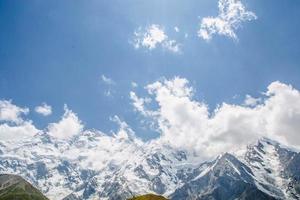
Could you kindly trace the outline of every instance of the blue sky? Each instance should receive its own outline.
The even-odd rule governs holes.
[[[52,115],[45,117],[31,111],[27,117],[33,120],[36,127],[43,128],[50,122],[59,120],[64,111],[64,104],[77,113],[87,128],[95,128],[108,132],[116,126],[108,119],[112,116],[117,115],[131,125],[142,138],[152,137],[155,133],[145,130],[141,124],[139,114],[133,111],[132,103],[128,94],[133,90],[142,95],[145,94],[144,86],[165,77],[170,78],[177,76],[187,78],[196,91],[195,98],[207,103],[212,110],[221,102],[236,103],[243,102],[245,95],[259,96],[271,82],[278,80],[284,83],[291,84],[296,88],[300,88],[299,46],[300,42],[300,2],[293,0],[278,1],[242,0],[246,9],[255,13],[257,19],[241,23],[241,27],[236,30],[237,40],[218,34],[208,41],[197,36],[201,21],[205,17],[218,15],[218,0],[200,0],[182,1],[162,0],[145,1],[135,0],[101,1],[97,0],[85,1],[54,0],[50,1],[29,0],[25,1],[9,0],[11,1],[0,0],[0,99],[11,99],[14,104],[32,109],[44,102],[52,106]],[[139,27],[144,28],[152,24],[159,24],[168,36],[181,44],[181,53],[174,53],[161,48],[152,49],[142,48],[136,49],[132,44],[134,33]],[[107,84],[101,79],[102,75],[113,80],[113,84]],[[138,88],[132,88],[132,80],[138,84]],[[181,30],[177,33],[174,29],[175,26]],[[188,38],[183,37],[187,32]],[[109,90],[111,95],[106,95]]]

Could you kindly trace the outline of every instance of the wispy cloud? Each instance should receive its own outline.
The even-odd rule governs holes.
[[[137,88],[138,86],[139,85],[135,82],[133,81],[132,80],[131,85],[133,88]]]
[[[105,90],[103,94],[104,94],[104,96],[108,97],[112,97],[113,95],[114,89],[113,91],[113,86],[117,85],[116,84],[116,83],[113,79],[106,76],[102,74],[101,77],[101,81],[105,84],[107,88]]]
[[[144,29],[140,27],[134,32],[134,38],[132,43],[136,49],[143,48],[150,50],[157,49],[155,48],[161,47],[161,48],[169,51],[175,53],[180,53],[181,51],[180,46],[181,46],[177,41],[173,39],[169,39],[168,35],[166,34],[162,26],[155,24],[151,24],[153,25],[148,26]]]
[[[44,116],[47,116],[52,114],[52,108],[51,106],[46,104],[47,103],[42,103],[42,105],[35,107],[35,112],[36,112]]]
[[[108,85],[114,85],[115,83],[111,78],[107,77],[106,76],[102,74],[101,76],[101,80],[104,81],[102,82]]]
[[[112,90],[110,89],[108,89],[104,91],[104,96],[108,97],[112,97],[113,93],[112,95]]]
[[[199,31],[197,35],[205,40],[209,40],[216,34],[226,36],[230,38],[237,39],[237,36],[235,32],[241,25],[245,21],[249,21],[257,19],[257,16],[252,11],[247,11],[245,7],[240,0],[219,0],[218,5],[219,13],[217,17],[206,17],[202,19]]]
[[[263,100],[260,98],[255,98],[249,95],[246,95],[246,97],[244,103],[246,106],[255,106],[261,102]]]

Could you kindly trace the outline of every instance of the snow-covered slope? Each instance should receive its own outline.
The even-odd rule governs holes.
[[[227,153],[221,155],[211,163],[209,167],[201,173],[195,178],[189,181],[179,188],[171,195],[172,199],[231,199],[300,199],[300,155],[298,152],[269,139],[264,138],[248,146],[247,148],[231,154]]]
[[[300,164],[299,159],[300,155],[297,151],[284,146],[279,143],[266,138],[263,138],[253,145],[249,145],[245,154],[240,158],[246,165],[250,167],[254,175],[255,183],[257,187],[262,191],[270,195],[279,199],[300,199],[300,190],[296,191],[299,186],[300,168]],[[296,161],[296,166],[293,166]]]
[[[140,141],[134,137],[117,135],[113,137],[91,131],[87,131],[82,134],[75,137],[68,141],[55,139],[45,134],[39,134],[34,139],[21,142],[0,142],[0,173],[8,173],[21,175],[36,186],[51,199],[61,199],[68,196],[77,197],[81,199],[91,199],[95,198],[108,199],[123,199],[137,194],[152,193],[167,195],[173,192],[190,174],[195,173],[193,170],[197,164],[195,161],[189,160],[186,152],[153,142],[147,143]]]
[[[21,175],[40,189],[48,197],[53,200],[68,199],[99,199],[122,200],[134,195],[150,193],[160,194],[175,199],[246,199],[250,197],[258,199],[295,199],[299,198],[300,156],[297,152],[268,139],[262,139],[235,154],[224,153],[211,161],[203,162],[196,156],[185,151],[173,148],[154,141],[146,143],[127,135],[118,134],[113,137],[92,131],[87,131],[67,141],[54,139],[45,134],[39,134],[33,139],[20,142],[0,142],[0,173],[9,173]]]

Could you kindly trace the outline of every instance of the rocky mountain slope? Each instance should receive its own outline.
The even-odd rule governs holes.
[[[123,200],[138,195],[150,193],[159,194],[174,200],[193,199],[300,199],[300,154],[295,150],[286,147],[276,142],[264,138],[238,152],[224,154],[211,161],[203,162],[196,156],[182,150],[175,149],[167,145],[158,144],[154,142],[145,144],[135,138],[118,136],[112,137],[97,133],[87,131],[69,141],[58,140],[45,135],[37,135],[34,140],[19,142],[0,142],[0,173],[11,173],[21,175],[38,188],[49,198],[54,200],[95,199]]]

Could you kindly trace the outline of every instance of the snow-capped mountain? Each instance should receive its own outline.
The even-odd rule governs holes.
[[[194,169],[195,162],[188,162],[186,153],[170,147],[154,143],[145,143],[135,138],[120,134],[113,137],[96,132],[86,131],[68,141],[55,139],[46,134],[39,134],[33,139],[20,142],[0,142],[0,172],[16,174],[20,175],[32,183],[51,199],[62,199],[67,196],[72,198],[77,197],[81,199],[123,199],[138,194],[142,194],[150,192],[167,195],[176,189],[177,185],[181,183],[181,179],[185,179],[187,174],[192,173],[187,170]]]
[[[258,199],[300,199],[300,176],[299,172],[300,168],[300,154],[296,151],[283,146],[278,143],[268,139],[264,138],[254,144],[250,145],[245,149],[233,154],[226,153],[220,156],[195,178],[189,181],[175,191],[171,196],[172,199]]]
[[[68,141],[55,139],[45,134],[39,134],[33,139],[20,142],[0,142],[0,172],[17,174],[22,176],[37,187],[48,197],[53,200],[70,199],[97,199],[122,200],[139,194],[152,193],[160,194],[175,200],[192,199],[300,199],[300,155],[297,151],[265,138],[260,140],[244,149],[234,153],[225,153],[211,161],[203,162],[196,156],[183,150],[176,149],[164,144],[153,142],[146,143],[127,135],[118,134],[112,137],[94,131],[86,131]]]

